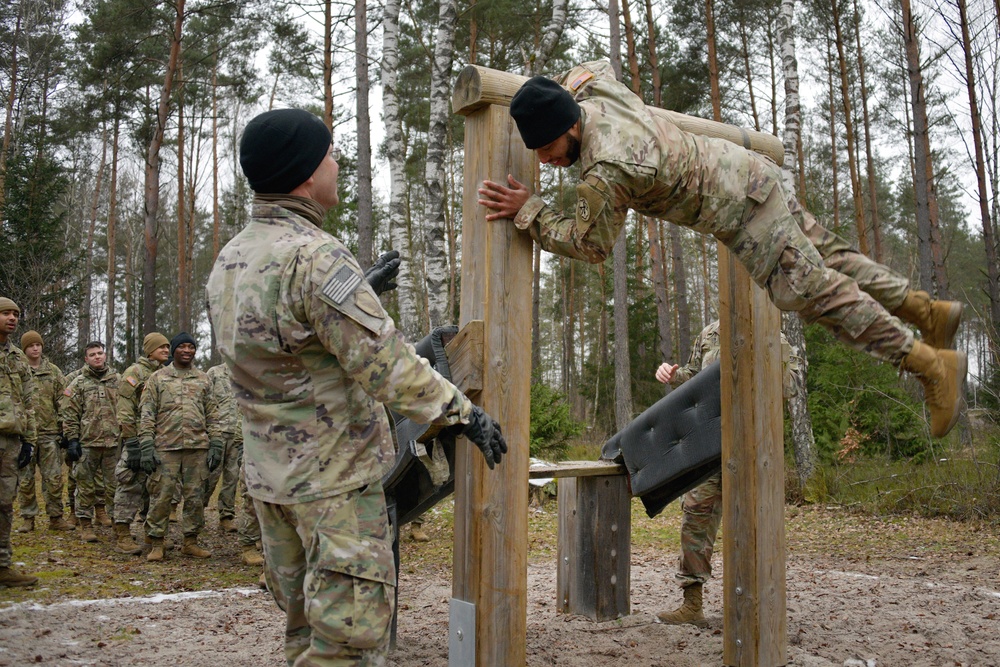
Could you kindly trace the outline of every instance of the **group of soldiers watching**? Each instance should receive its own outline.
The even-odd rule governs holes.
[[[131,526],[137,518],[142,522],[148,562],[162,561],[171,547],[167,540],[170,521],[179,520],[183,537],[182,555],[207,559],[213,554],[197,543],[205,524],[204,511],[221,479],[218,497],[219,529],[225,533],[237,533],[243,563],[262,566],[259,523],[243,483],[241,418],[232,389],[230,372],[223,363],[204,372],[192,366],[198,344],[191,335],[182,332],[170,340],[158,332],[149,333],[143,340],[143,355],[121,374],[108,366],[105,345],[95,340],[85,346],[83,366],[66,375],[44,356],[44,339],[34,330],[22,334],[18,350],[12,336],[21,314],[14,301],[0,296],[0,473],[0,586],[27,586],[38,582],[34,576],[19,573],[11,567],[11,531],[15,493],[22,521],[17,532],[32,533],[40,512],[36,489],[37,469],[50,531],[77,531],[82,542],[99,542],[97,527],[114,527],[116,550],[139,556],[145,548],[132,537]],[[243,485],[243,511],[239,525],[235,522],[237,486]],[[64,462],[69,469],[66,481],[69,515],[64,515]]]

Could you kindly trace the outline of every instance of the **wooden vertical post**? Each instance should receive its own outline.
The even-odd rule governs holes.
[[[719,280],[722,357],[722,442],[724,525],[724,664],[729,667],[778,667],[786,664],[786,620],[783,445],[780,337],[780,314],[763,291],[753,283],[744,267],[719,243]]]
[[[506,106],[490,105],[470,111],[466,118],[462,242],[461,327],[474,320],[483,320],[483,366],[482,389],[478,402],[501,426],[510,450],[499,467],[490,472],[476,447],[459,447],[456,455],[453,597],[475,605],[475,666],[484,667],[526,664],[527,536],[531,338],[532,241],[527,235],[516,230],[510,221],[486,222],[486,209],[477,204],[477,191],[484,178],[505,182],[507,173],[531,187],[535,158],[524,146]]]

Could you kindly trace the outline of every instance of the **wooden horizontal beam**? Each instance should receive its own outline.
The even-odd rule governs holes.
[[[468,65],[460,72],[454,90],[452,103],[454,112],[466,116],[483,107],[490,105],[509,106],[512,97],[528,78],[522,75],[514,74],[475,65]],[[654,116],[669,120],[682,130],[694,134],[724,139],[769,157],[779,166],[783,163],[784,149],[782,142],[774,135],[717,122],[651,106],[646,106]]]
[[[627,471],[626,465],[605,461],[564,461],[556,463],[531,464],[529,468],[529,479],[562,478],[569,478],[603,476],[626,475]]]

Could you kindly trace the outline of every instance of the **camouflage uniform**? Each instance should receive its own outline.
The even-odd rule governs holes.
[[[119,385],[117,407],[117,418],[121,431],[121,442],[138,436],[139,410],[140,401],[147,379],[160,367],[159,363],[146,357],[141,357],[138,361],[124,371]],[[143,505],[143,496],[146,491],[147,475],[141,470],[133,471],[126,465],[128,453],[123,445],[121,453],[115,469],[117,488],[115,494],[114,519],[116,523],[131,523]]]
[[[95,505],[107,505],[113,509],[116,481],[114,473],[119,454],[119,429],[116,417],[117,395],[120,375],[108,368],[101,374],[88,366],[73,379],[64,391],[60,403],[60,412],[65,437],[69,440],[79,440],[84,455],[74,466],[77,484],[75,510],[77,518],[93,520]],[[103,480],[103,497],[97,485],[97,479]]]
[[[473,406],[462,393],[433,370],[395,328],[349,250],[339,240],[318,228],[323,220],[316,203],[299,197],[257,197],[251,223],[221,251],[208,281],[209,308],[220,351],[231,372],[243,420],[246,481],[260,520],[269,588],[286,615],[286,657],[289,665],[384,665],[394,604],[395,574],[391,533],[380,480],[395,459],[386,406],[421,423],[455,424],[468,421]]]
[[[12,563],[11,530],[13,519],[13,504],[18,486],[18,472],[17,461],[21,446],[20,438],[24,437],[31,443],[38,441],[33,404],[35,400],[35,383],[27,358],[22,351],[9,341],[0,345],[0,568],[10,567]]]
[[[682,588],[695,584],[704,584],[711,576],[712,570],[711,561],[722,516],[722,480],[720,471],[685,494],[682,500],[681,552],[678,570],[675,577]],[[679,386],[719,358],[721,348],[720,323],[717,319],[702,330],[695,342],[688,363],[675,371],[670,383],[674,387]],[[787,398],[796,385],[802,366],[801,360],[791,354],[791,347],[782,333],[781,340],[783,379],[783,392]]]
[[[63,457],[60,447],[62,430],[58,412],[59,399],[65,387],[63,375],[59,368],[43,358],[37,369],[30,366],[36,389],[34,407],[37,429],[36,447],[30,464],[20,471],[20,487],[18,495],[21,516],[26,519],[36,517],[39,511],[36,495],[35,470],[40,469],[47,516],[59,519],[63,514],[63,479],[62,475]]]
[[[245,480],[245,466],[241,458],[239,485],[243,511],[238,527],[238,544],[244,549],[255,545],[262,539],[260,524],[253,500],[248,491]]]
[[[222,482],[218,497],[219,521],[235,518],[235,498],[240,475],[240,466],[243,444],[241,425],[234,393],[232,388],[231,375],[226,364],[220,364],[208,369],[207,374],[212,382],[212,391],[214,399],[219,406],[224,444],[222,463],[213,471],[209,472],[205,485],[204,500],[206,507],[216,486],[221,478]]]
[[[152,538],[164,538],[168,530],[172,496],[176,486],[180,486],[183,499],[182,532],[185,537],[197,537],[204,525],[203,487],[208,472],[207,457],[210,442],[221,441],[220,411],[212,395],[211,381],[205,372],[194,368],[182,369],[169,365],[153,373],[147,381],[140,402],[139,438],[143,443],[153,441],[161,463],[148,478],[151,505],[146,521],[146,534]]]
[[[667,119],[653,116],[638,97],[616,80],[607,62],[589,62],[575,68],[558,80],[575,97],[581,109],[580,180],[574,217],[565,216],[549,207],[539,196],[531,196],[515,217],[515,226],[527,230],[547,251],[595,263],[606,260],[623,226],[628,209],[712,235],[728,247],[781,311],[796,311],[809,322],[819,322],[844,343],[898,365],[913,347],[913,332],[889,314],[902,304],[909,288],[908,280],[854,250],[847,242],[822,227],[783,189],[780,169],[768,159],[728,141],[684,132]]]
[[[76,491],[77,487],[76,472],[76,463],[66,460],[67,453],[64,449],[63,456],[63,460],[68,469],[67,480],[67,494],[69,509],[75,521]],[[64,387],[68,387],[79,374],[86,370],[87,366],[85,363],[81,367],[71,371],[64,376]],[[99,500],[105,499],[105,489],[102,476],[94,479],[95,485],[95,497]]]

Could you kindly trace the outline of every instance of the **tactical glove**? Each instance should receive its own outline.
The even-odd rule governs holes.
[[[76,439],[71,439],[67,447],[66,461],[69,463],[74,463],[78,461],[82,458],[82,449],[78,440]]]
[[[138,437],[132,437],[124,440],[123,444],[126,450],[126,467],[135,473],[141,471],[141,450]]]
[[[476,445],[481,450],[490,469],[494,468],[501,461],[502,455],[508,451],[507,445],[503,437],[500,426],[480,406],[473,406],[470,422],[463,427],[462,434]]]
[[[21,448],[18,456],[17,463],[18,468],[21,469],[25,468],[31,461],[34,446],[23,437],[21,437]]]
[[[159,465],[160,461],[156,454],[154,440],[148,440],[140,443],[140,469],[147,474],[153,473]]]
[[[398,273],[401,261],[399,252],[394,250],[381,254],[375,262],[365,273],[365,277],[367,281],[377,295],[396,289],[397,285],[394,281]]]
[[[210,472],[218,468],[222,461],[223,457],[223,451],[224,447],[222,442],[218,441],[211,441],[209,447],[207,459],[208,468]]]
[[[65,436],[64,434],[60,434],[59,447],[62,449],[67,449],[69,445],[69,441]]]

